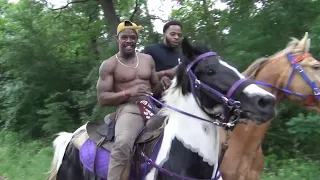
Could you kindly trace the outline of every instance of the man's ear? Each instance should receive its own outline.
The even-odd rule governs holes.
[[[162,36],[164,42],[166,42],[166,34],[164,32]]]
[[[115,37],[117,42],[119,43],[119,35],[116,35]]]

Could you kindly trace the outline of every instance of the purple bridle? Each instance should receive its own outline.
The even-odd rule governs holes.
[[[306,106],[310,105],[316,101],[317,103],[320,99],[320,91],[315,81],[314,83],[307,75],[299,63],[301,61],[305,59],[306,58],[311,57],[313,56],[309,53],[307,53],[301,56],[298,56],[295,58],[292,53],[288,53],[287,55],[287,59],[288,59],[292,67],[292,71],[287,83],[286,87],[283,89],[267,83],[260,81],[256,81],[256,83],[262,85],[273,88],[277,89],[285,93],[293,95],[307,100],[305,103]],[[289,88],[292,82],[294,75],[296,71],[298,72],[305,81],[313,90],[313,94],[311,95],[305,95],[295,92],[291,91]]]
[[[191,86],[191,90],[194,97],[196,97],[196,96],[195,92],[196,88],[202,88],[208,91],[213,95],[214,95],[222,100],[224,108],[224,117],[228,119],[227,115],[228,111],[233,110],[233,114],[234,112],[236,116],[236,118],[233,122],[221,123],[229,127],[234,126],[234,124],[238,119],[240,115],[240,107],[241,103],[238,101],[236,101],[231,98],[232,96],[236,91],[240,85],[248,80],[247,78],[244,78],[237,81],[229,90],[226,95],[223,94],[207,85],[199,80],[191,69],[200,61],[206,58],[211,56],[215,56],[219,55],[215,52],[208,52],[198,56],[193,62],[188,65],[187,69],[187,73],[188,73]]]
[[[196,88],[202,88],[208,91],[213,95],[214,95],[222,100],[224,107],[224,115],[230,110],[233,110],[233,112],[236,117],[233,121],[229,122],[223,122],[216,120],[214,121],[205,119],[178,109],[162,102],[149,95],[149,98],[166,107],[175,111],[194,118],[212,123],[218,126],[225,127],[230,127],[234,126],[236,121],[238,121],[240,114],[240,105],[241,103],[232,99],[231,98],[240,85],[248,80],[248,78],[241,79],[236,82],[230,89],[227,94],[228,95],[223,95],[223,94],[207,85],[199,80],[196,76],[192,70],[192,69],[197,63],[205,58],[212,56],[217,56],[217,52],[208,52],[198,56],[193,62],[189,64],[186,71],[187,71],[191,86],[191,90],[194,97],[196,97],[196,96],[195,92]],[[224,118],[225,120],[226,116],[224,116]]]
[[[149,95],[149,102],[151,99],[166,107],[175,111],[191,117],[212,123],[218,126],[225,127],[229,127],[234,126],[236,121],[240,118],[240,102],[235,100],[231,99],[232,96],[236,91],[240,85],[248,80],[248,78],[241,79],[236,82],[230,89],[226,95],[224,95],[218,91],[205,84],[200,81],[192,71],[192,67],[196,65],[197,63],[205,58],[212,56],[217,56],[217,53],[213,52],[208,52],[198,56],[193,62],[188,65],[187,70],[188,76],[190,81],[192,94],[196,99],[195,88],[202,88],[208,91],[222,100],[224,107],[224,114],[225,114],[224,118],[227,118],[226,113],[232,110],[235,114],[235,118],[230,122],[224,123],[226,122],[214,121],[208,120],[194,115],[178,109],[162,102]],[[183,177],[177,174],[170,172],[167,170],[156,164],[141,151],[141,155],[146,161],[146,162],[163,173],[169,176],[179,178],[177,179],[197,180],[192,178]],[[217,170],[216,176],[210,180],[215,180],[219,179],[221,175],[219,170]],[[222,159],[220,157],[218,165],[218,169],[220,164]],[[154,103],[149,103],[152,104]]]

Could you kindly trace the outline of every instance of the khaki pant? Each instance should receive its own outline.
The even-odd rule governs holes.
[[[116,111],[115,139],[115,143],[110,156],[110,160],[107,180],[120,180],[120,175],[123,169],[125,164],[129,158],[133,149],[134,142],[145,123],[143,117],[141,116],[139,108],[137,104],[128,103],[119,106]]]

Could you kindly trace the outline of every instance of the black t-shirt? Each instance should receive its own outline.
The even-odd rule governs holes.
[[[183,55],[180,51],[169,47],[162,43],[158,43],[160,44],[153,44],[145,47],[145,48],[142,52],[146,54],[148,54],[152,56],[155,62],[156,72],[162,71],[163,70],[167,70],[173,68],[179,64],[179,60],[181,63],[183,60]]]

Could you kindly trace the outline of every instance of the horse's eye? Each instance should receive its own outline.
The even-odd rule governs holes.
[[[320,64],[315,64],[317,65],[313,65],[312,68],[315,70],[319,70],[320,68]]]
[[[209,75],[214,75],[215,73],[215,71],[214,70],[210,68],[206,68],[205,71],[206,74]]]

